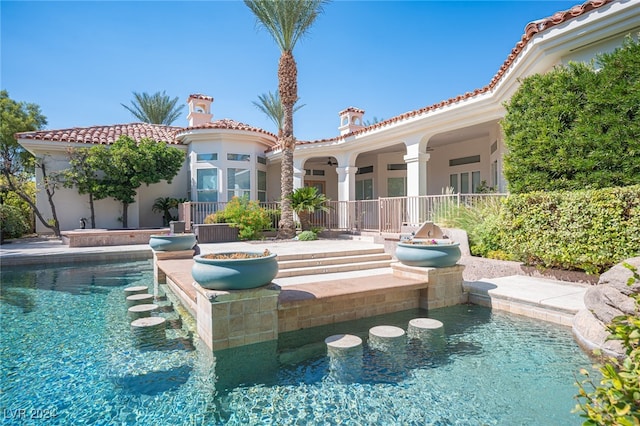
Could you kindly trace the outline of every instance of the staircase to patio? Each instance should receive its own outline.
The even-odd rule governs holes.
[[[392,256],[386,253],[383,248],[373,247],[374,248],[360,249],[351,251],[345,250],[324,252],[283,254],[278,256],[279,273],[276,278],[282,278],[321,275],[357,271],[364,271],[385,268],[389,268],[393,260]]]

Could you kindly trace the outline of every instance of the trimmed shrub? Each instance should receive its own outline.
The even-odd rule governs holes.
[[[522,262],[547,268],[578,269],[590,273],[600,273],[626,258],[637,256],[640,252],[640,184],[635,186],[568,192],[537,192],[526,194],[511,195],[505,199],[499,222],[499,247]]]
[[[271,224],[271,220],[266,209],[262,208],[258,201],[250,201],[245,198],[233,197],[231,201],[227,203],[224,210],[208,216],[204,220],[205,224],[220,223],[227,223],[231,226],[239,228],[239,238],[243,240],[259,239],[262,231],[269,228]]]
[[[312,231],[302,231],[299,235],[298,233],[297,239],[300,241],[308,241],[317,240],[318,238],[316,233]]]
[[[29,231],[30,227],[21,210],[17,207],[4,204],[0,204],[0,231],[2,235],[2,239],[7,238],[15,238],[20,237]]]

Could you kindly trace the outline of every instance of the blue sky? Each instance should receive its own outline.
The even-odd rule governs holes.
[[[229,118],[274,132],[274,126],[253,104],[259,94],[277,90],[277,65],[280,52],[266,30],[256,27],[254,16],[242,1],[2,1],[0,5],[1,27],[1,88],[8,90],[11,99],[39,104],[51,129],[128,123],[137,121],[120,103],[130,104],[133,91],[153,93],[164,90],[184,104],[189,94],[200,93],[215,97],[212,109],[214,119]],[[297,44],[294,53],[298,66],[299,95],[304,106],[294,117],[294,133],[299,140],[314,140],[338,136],[338,112],[351,105],[366,110],[364,120],[385,119],[447,99],[487,85],[521,37],[527,24],[578,4],[580,0],[560,1],[337,1],[328,4],[309,34]],[[186,126],[186,107],[174,125]]]

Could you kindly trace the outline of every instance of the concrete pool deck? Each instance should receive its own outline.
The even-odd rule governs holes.
[[[520,275],[495,276],[500,274],[492,273],[485,277],[477,276],[470,280],[465,277],[464,291],[468,293],[468,302],[571,327],[574,315],[585,307],[583,299],[588,285],[556,280]],[[79,262],[94,260],[107,261],[152,259],[152,250],[146,245],[139,245],[71,248],[63,244],[59,239],[36,239],[14,240],[0,246],[0,267],[27,265],[36,267],[48,264]],[[301,253],[354,252],[384,246],[366,241],[335,239],[304,242],[289,241],[240,242],[207,244],[200,244],[201,253],[232,251],[261,251],[267,249],[279,255]],[[328,291],[343,291],[343,287],[357,284],[358,289],[375,288],[388,284],[393,276],[390,267],[355,271],[277,278],[273,282],[283,288],[290,286],[300,287],[308,284],[316,287],[321,282],[332,282],[324,290],[325,297]],[[185,281],[190,270],[184,270]],[[460,263],[464,264],[468,259],[462,258]]]

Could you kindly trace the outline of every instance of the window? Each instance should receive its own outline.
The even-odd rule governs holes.
[[[250,161],[250,155],[248,154],[240,154],[228,153],[227,156],[227,160],[232,161]]]
[[[366,179],[364,180],[356,181],[355,192],[356,200],[369,200],[373,199],[373,179]]]
[[[305,176],[325,176],[325,170],[321,169],[305,169]]]
[[[266,157],[262,156],[257,156],[256,159],[257,163],[266,165],[267,164],[267,160]]]
[[[262,202],[266,202],[266,198],[267,180],[266,172],[259,170],[257,172],[257,195],[258,201]]]
[[[227,193],[228,200],[231,200],[234,196],[250,198],[250,173],[249,169],[227,168],[227,185],[228,195]]]
[[[407,164],[405,163],[399,163],[397,164],[387,164],[387,169],[388,171],[407,170]]]
[[[459,191],[458,179],[458,175],[456,174],[450,174],[450,181],[449,186],[453,189],[453,193],[458,193]]]
[[[472,192],[476,194],[477,190],[480,186],[481,181],[480,180],[480,172],[478,171],[473,171],[472,174]]]
[[[460,192],[464,194],[466,194],[470,192],[469,187],[469,173],[465,172],[460,174]]]
[[[197,154],[197,162],[216,161],[218,158],[217,153],[204,153],[200,154]]]
[[[480,162],[480,155],[476,155],[474,156],[464,157],[460,158],[452,159],[449,160],[449,166],[456,166],[470,164],[476,163]]]
[[[491,165],[491,186],[497,189],[499,187],[498,182],[498,163],[496,159]]]
[[[209,168],[207,169],[197,169],[197,201],[206,202],[218,202],[218,168]]]
[[[358,167],[356,174],[357,175],[372,173],[373,173],[374,169],[373,165],[369,165],[371,166]]]
[[[388,197],[397,197],[406,196],[406,177],[395,177],[393,178],[387,178],[387,187]]]
[[[477,189],[480,185],[480,171],[474,171],[470,172],[465,172],[458,174],[450,174],[450,185],[453,189],[454,193],[460,193],[465,194],[472,193],[476,193]]]

